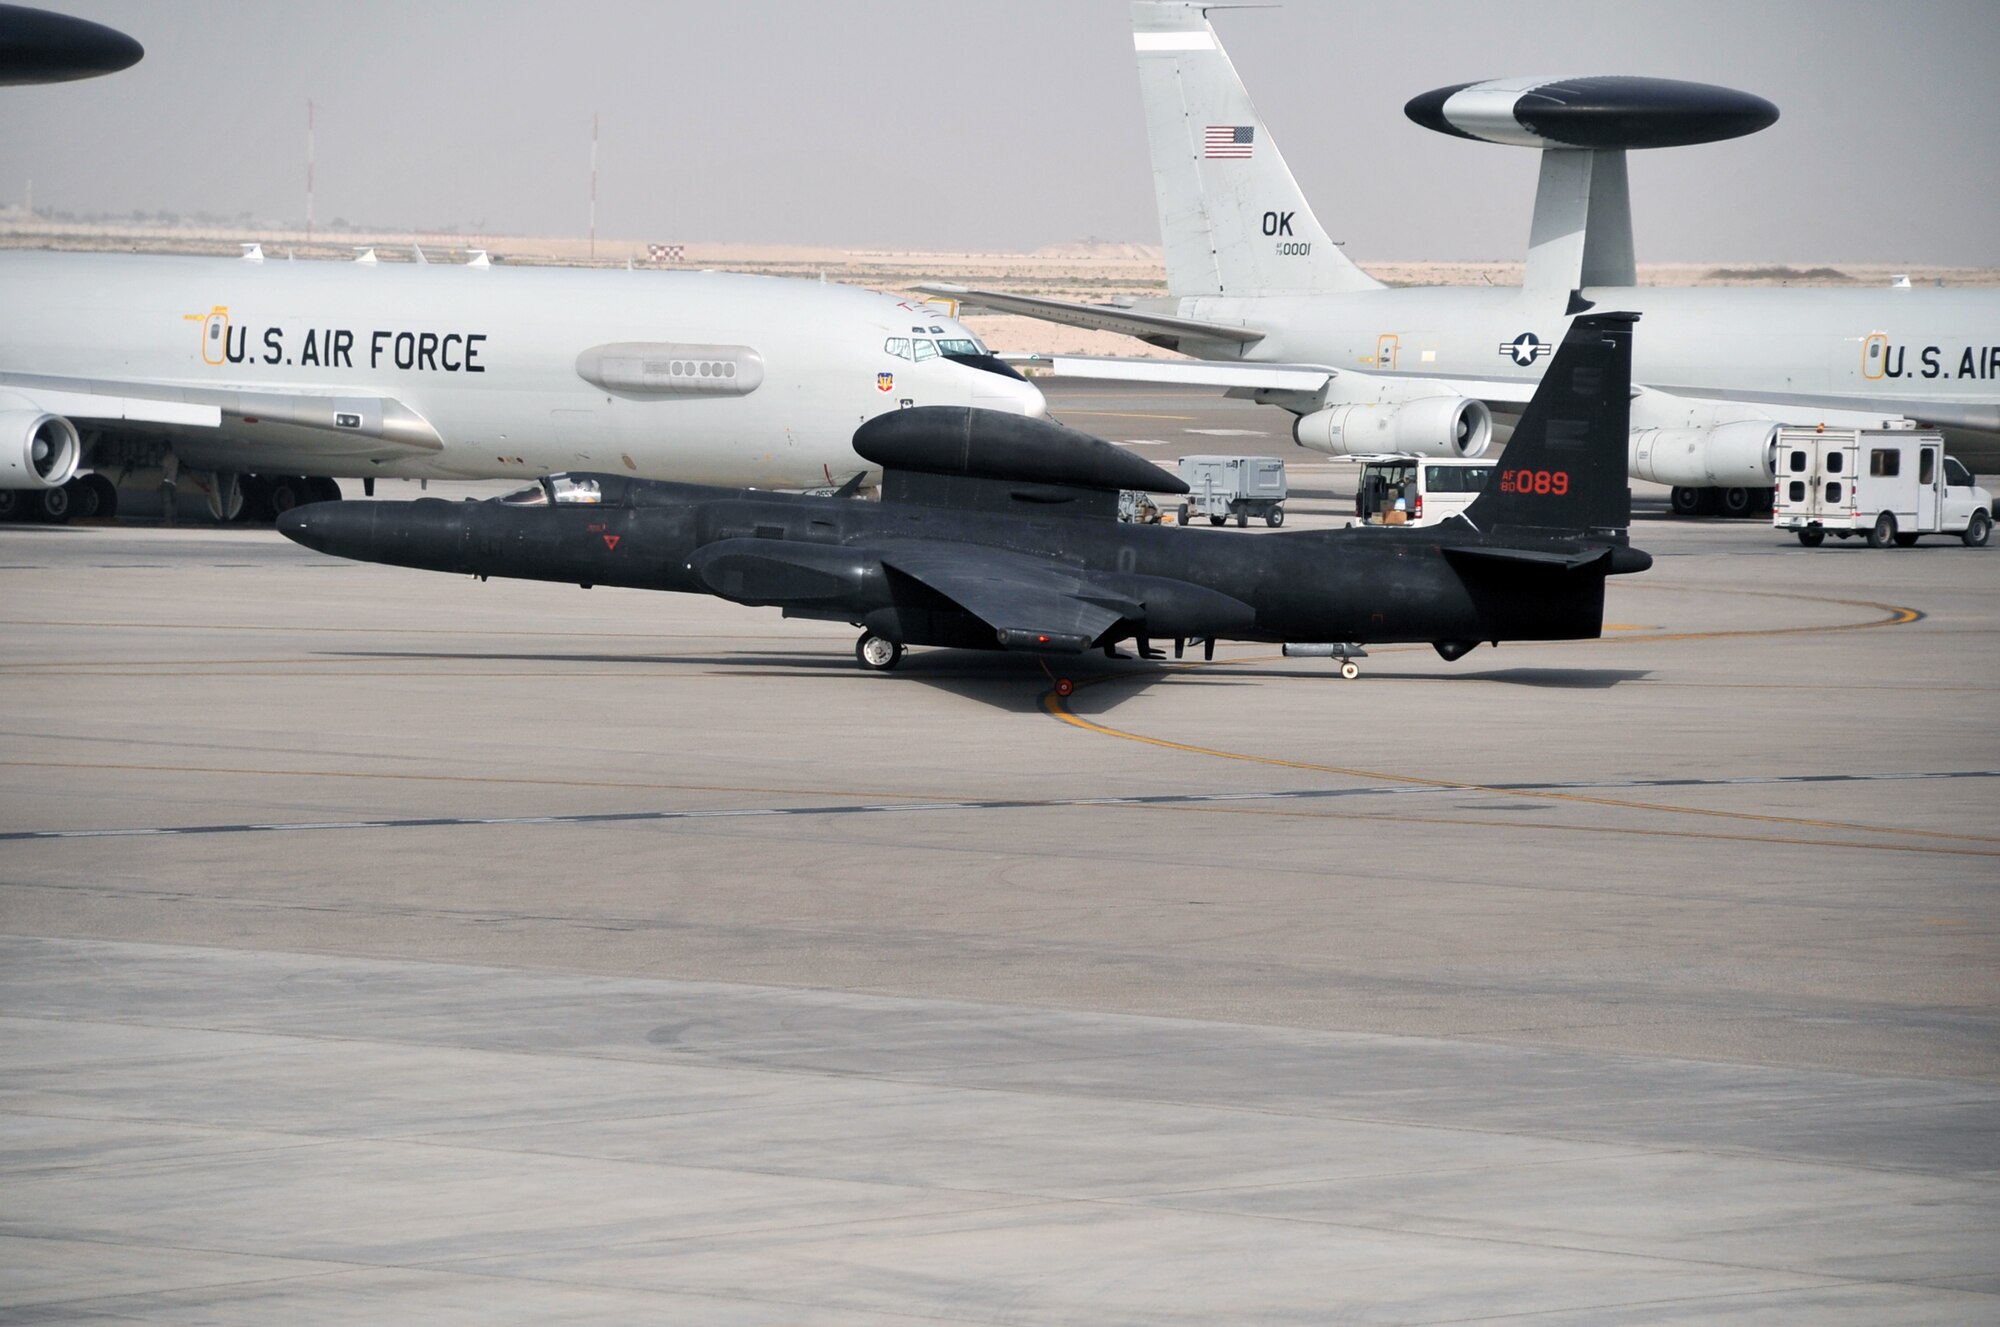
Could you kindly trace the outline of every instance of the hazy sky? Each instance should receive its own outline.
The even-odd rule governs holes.
[[[590,116],[602,114],[598,234],[628,240],[786,242],[869,248],[1015,250],[1088,238],[1158,242],[1126,5],[1120,0],[513,0],[452,4],[407,0],[235,3],[224,0],[40,0],[131,33],[148,51],[135,69],[84,84],[0,90],[0,198],[17,202],[32,177],[37,207],[100,212],[160,209],[303,219],[305,99],[317,101],[318,219],[428,229],[477,226],[489,233],[580,234],[586,231]],[[1218,14],[1218,31],[1320,217],[1356,260],[1515,258],[1523,251],[1535,175],[1532,152],[1449,139],[1407,122],[1402,102],[1433,86],[1514,74],[1638,73],[1720,83],[1765,95],[1783,111],[1772,130],[1728,144],[1634,154],[1631,172],[1640,260],[2000,264],[2000,4],[1992,0],[1434,0],[1428,3],[1295,0],[1281,8]]]

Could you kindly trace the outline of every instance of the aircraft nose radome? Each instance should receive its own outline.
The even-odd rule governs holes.
[[[990,381],[983,381],[975,385],[971,401],[974,407],[1019,414],[1032,418],[1046,418],[1048,410],[1046,398],[1033,383],[1022,380],[1010,380],[987,375]]]

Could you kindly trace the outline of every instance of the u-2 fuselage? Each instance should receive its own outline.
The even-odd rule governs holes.
[[[770,540],[773,549],[811,545],[854,550],[858,563],[912,539],[1039,558],[1054,578],[1072,570],[1138,601],[1173,597],[1169,583],[1195,586],[1255,607],[1254,620],[1203,623],[1198,608],[1141,627],[1132,634],[1204,636],[1217,631],[1236,639],[1375,643],[1594,638],[1601,627],[1604,579],[1602,570],[1549,570],[1524,594],[1521,569],[1510,569],[1505,593],[1478,568],[1446,557],[1445,548],[1472,539],[1449,526],[1415,532],[1361,529],[1244,535],[1059,517],[1045,521],[920,506],[717,490],[702,486],[651,483],[636,491],[632,505],[511,506],[506,502],[350,502],[301,510],[318,528],[302,542],[365,560],[478,576],[719,594],[752,605],[764,601],[703,582],[690,564],[699,550],[732,541]],[[904,643],[992,648],[992,631],[878,569],[860,580],[851,594],[792,615],[877,624],[889,613]],[[1554,539],[1551,549],[1574,550],[1575,543]]]

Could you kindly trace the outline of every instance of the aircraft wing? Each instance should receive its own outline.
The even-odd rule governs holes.
[[[228,423],[281,425],[310,434],[322,431],[335,450],[346,450],[357,437],[422,452],[442,451],[443,441],[427,421],[395,399],[377,396],[333,397],[274,391],[253,392],[128,380],[74,378],[0,371],[0,394],[24,399],[43,410],[70,418],[216,428]]]
[[[1890,394],[1863,397],[1826,393],[1795,393],[1713,389],[1697,386],[1657,386],[1649,383],[1646,388],[1669,395],[1697,399],[1731,401],[1784,408],[1808,407],[1842,411],[1867,419],[1878,419],[1891,412],[1910,418],[1922,427],[1963,429],[1984,432],[2000,432],[2000,405],[1990,401],[1940,400]]]
[[[1184,338],[1247,345],[1264,339],[1265,332],[1245,326],[1205,322],[1134,310],[941,284],[916,286],[922,292],[955,300],[961,312],[974,308],[1031,317],[1080,328],[1111,331],[1171,346]]]
[[[994,549],[917,541],[896,541],[880,553],[883,564],[947,598],[994,629],[1000,644],[1013,648],[1081,652],[1122,619],[1141,614],[1140,606],[1114,595],[1094,592],[1080,576],[1044,562]]]
[[[1164,385],[1317,395],[1335,379],[1345,379],[1346,390],[1335,394],[1342,401],[1367,401],[1377,385],[1392,385],[1404,400],[1413,388],[1427,388],[1439,394],[1472,397],[1501,409],[1527,404],[1537,386],[1533,380],[1466,378],[1443,375],[1422,377],[1333,368],[1325,365],[1053,355],[1008,358],[1016,366],[1042,369],[1048,376],[1095,380],[1151,382]]]

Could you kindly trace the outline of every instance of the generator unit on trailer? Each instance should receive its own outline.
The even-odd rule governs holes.
[[[1941,434],[1911,430],[1815,429],[1779,429],[1775,449],[1774,526],[1795,532],[1801,544],[1816,548],[1830,532],[1843,540],[1863,533],[1872,547],[1909,546],[1924,534],[1957,534],[1967,546],[1984,546],[1992,530],[1993,500],[1959,461],[1944,454]]]
[[[1284,462],[1281,458],[1244,456],[1194,455],[1179,458],[1178,476],[1189,485],[1189,494],[1181,503],[1177,519],[1184,527],[1195,516],[1206,516],[1212,525],[1220,526],[1233,517],[1240,528],[1253,516],[1260,517],[1272,528],[1282,525],[1284,518],[1283,503],[1289,493]]]

